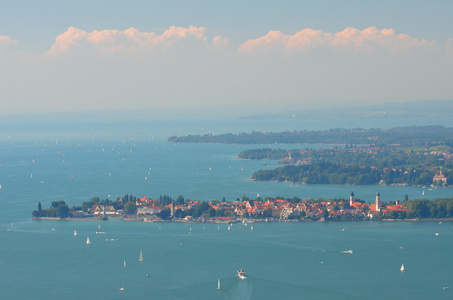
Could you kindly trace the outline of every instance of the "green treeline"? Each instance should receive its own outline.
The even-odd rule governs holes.
[[[435,218],[453,218],[453,198],[439,198],[432,201],[425,199],[408,200],[402,203],[404,205],[409,207],[409,211],[407,213],[407,218],[418,218],[422,219]]]
[[[53,201],[50,207],[46,209],[43,210],[39,201],[38,206],[38,210],[33,211],[32,215],[34,216],[32,217],[54,217],[65,218],[69,216],[69,211],[70,211],[65,201]]]
[[[288,151],[286,150],[280,149],[262,148],[264,149],[253,149],[245,150],[240,153],[239,152],[238,158],[242,159],[257,160],[280,160],[284,157],[288,155]],[[292,150],[291,152],[297,153],[298,150]]]
[[[137,211],[137,204],[136,206],[137,197],[127,194],[122,197],[115,200],[101,199],[98,197],[94,197],[88,201],[83,202],[81,206],[73,206],[69,208],[65,201],[56,201],[52,202],[50,207],[46,209],[42,209],[41,201],[38,204],[38,210],[32,212],[33,217],[46,217],[65,218],[70,217],[71,212],[82,211],[85,213],[95,205],[109,206],[113,206],[115,210],[123,210],[124,215],[135,215]],[[177,204],[183,204],[185,200],[181,195],[174,201],[170,196],[164,195],[160,195],[159,199],[155,203],[160,206],[164,206],[174,202]]]
[[[271,170],[262,170],[255,172],[252,176],[252,180],[266,181],[270,180],[291,182],[295,183],[318,184],[354,184],[358,185],[377,184],[379,183],[381,177],[379,172],[368,167],[361,168],[357,165],[351,166],[341,165],[327,162],[325,163],[314,163],[309,165],[293,166],[286,166]]]
[[[438,145],[440,144],[453,145],[453,128],[446,128],[442,126],[410,126],[387,129],[333,129],[322,131],[310,131],[304,130],[289,132],[290,131],[276,133],[268,132],[261,132],[243,133],[235,134],[231,133],[216,135],[208,134],[204,135],[172,136],[168,138],[168,142],[194,143],[211,143],[234,144],[268,144],[283,143],[287,144],[294,143],[301,143],[348,144],[363,144],[384,145],[397,144],[405,146],[422,145]]]
[[[433,177],[436,172],[425,170],[402,167],[394,170],[390,169],[386,170],[374,168],[367,166],[360,166],[356,164],[348,165],[326,162],[317,162],[312,164],[296,166],[289,165],[272,170],[262,170],[255,172],[252,176],[252,180],[265,181],[283,181],[296,183],[317,184],[340,184],[363,185],[377,184],[381,182],[385,184],[429,185],[432,184]],[[448,184],[452,184],[450,176]]]
[[[432,149],[413,149],[415,148],[400,149],[393,147],[379,148],[350,146],[348,145],[344,148],[337,147],[326,149],[305,149],[301,150],[295,149],[291,150],[273,149],[268,148],[260,149],[253,149],[245,150],[238,154],[238,158],[242,159],[271,160],[282,160],[286,157],[291,157],[290,163],[295,164],[298,160],[302,161],[310,157],[310,161],[315,162],[325,161],[334,163],[349,164],[356,164],[364,166],[374,166],[380,168],[395,168],[403,166],[407,167],[412,166],[418,168],[436,168],[443,167],[444,169],[453,168],[453,163],[449,160],[445,160],[442,156],[428,153],[432,150],[442,150],[451,152],[451,147],[442,146],[432,147]]]

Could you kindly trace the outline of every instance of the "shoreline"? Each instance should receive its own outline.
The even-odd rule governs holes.
[[[426,222],[430,221],[435,222],[441,222],[443,221],[452,222],[453,218],[442,218],[416,219],[412,218],[410,219],[384,219],[374,220],[370,219],[352,220],[345,220],[341,221],[335,220],[313,220],[309,219],[301,220],[277,220],[279,219],[271,220],[265,220],[243,219],[247,221],[246,222],[251,224],[256,223],[262,223],[285,222],[293,223],[316,222],[377,222],[381,221],[388,222]],[[120,220],[126,222],[133,222],[156,223],[189,223],[193,224],[197,223],[210,224],[228,224],[232,223],[236,224],[242,222],[242,220],[233,220],[226,222],[222,220],[218,221],[214,220],[202,221],[177,219],[173,220],[151,220],[144,218],[113,218],[111,219]],[[85,218],[69,218],[47,217],[32,217],[32,220],[48,220],[67,221],[65,220],[74,221],[108,221],[97,218],[93,218],[89,217]]]

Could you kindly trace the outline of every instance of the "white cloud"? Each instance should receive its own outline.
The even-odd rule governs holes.
[[[416,48],[434,46],[435,42],[429,42],[423,39],[419,40],[404,34],[396,34],[394,29],[384,29],[380,30],[374,27],[370,27],[363,30],[350,27],[334,34],[308,28],[300,31],[292,35],[287,35],[279,31],[271,31],[267,34],[259,38],[247,41],[239,47],[239,52],[247,54],[264,53],[279,51],[282,53],[294,53],[305,52],[325,47],[335,50],[343,50],[359,52],[368,52],[383,49],[392,52],[404,52]]]
[[[96,30],[89,32],[72,27],[56,37],[55,42],[45,53],[35,54],[18,51],[14,46],[18,43],[9,37],[0,36],[1,113],[109,109],[141,109],[230,105],[240,109],[247,106],[256,109],[282,110],[297,109],[309,106],[322,106],[320,99],[331,99],[361,103],[378,103],[392,101],[453,98],[453,86],[449,81],[453,76],[453,38],[442,44],[397,33],[392,29],[379,29],[372,27],[361,30],[350,27],[335,33],[305,28],[293,34],[286,34],[280,31],[271,31],[265,35],[245,42],[237,48],[231,48],[229,39],[222,36],[209,36],[206,27],[179,27],[173,26],[160,32],[144,32],[132,27],[125,30]]]
[[[3,47],[9,47],[17,44],[17,41],[13,40],[8,36],[1,36],[0,34],[0,46]]]
[[[229,40],[219,36],[210,41],[206,34],[206,28],[202,27],[189,26],[188,28],[172,26],[160,34],[153,32],[142,32],[137,29],[132,27],[124,31],[107,29],[105,30],[88,32],[71,26],[67,31],[61,34],[56,38],[55,42],[46,53],[49,56],[58,56],[76,54],[94,57],[99,57],[113,55],[121,55],[125,57],[139,55],[148,56],[176,51],[184,52],[197,51],[201,52],[219,49],[225,49],[228,45]]]
[[[6,60],[12,55],[14,55],[14,52],[13,47],[17,45],[17,41],[12,39],[8,36],[1,36],[0,34],[0,62],[2,62]]]

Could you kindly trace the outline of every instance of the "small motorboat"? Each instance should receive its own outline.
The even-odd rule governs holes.
[[[245,279],[248,277],[245,275],[245,271],[242,269],[241,269],[237,271],[237,276],[241,279]]]

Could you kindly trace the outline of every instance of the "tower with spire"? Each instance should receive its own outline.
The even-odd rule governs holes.
[[[353,192],[352,191],[350,195],[349,202],[350,206],[352,206],[352,205],[355,201],[355,197]]]

